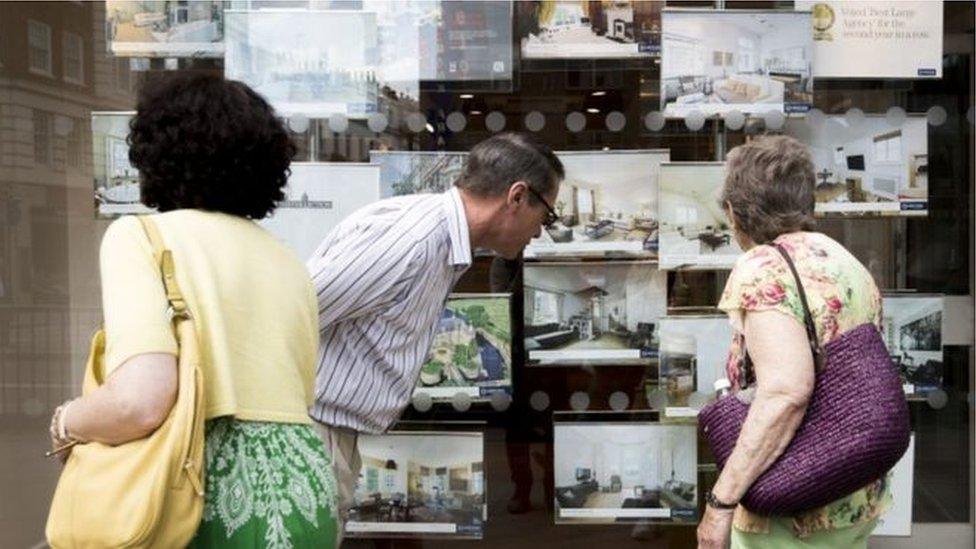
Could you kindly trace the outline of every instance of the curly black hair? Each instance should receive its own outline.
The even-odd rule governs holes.
[[[176,209],[188,208],[222,212],[252,219],[262,219],[274,211],[277,202],[284,199],[282,188],[286,185],[296,148],[283,125],[267,102],[245,84],[209,74],[193,73],[170,73],[160,78],[147,81],[140,91],[135,115],[131,121],[128,139],[130,163],[140,171],[141,203],[163,212]]]

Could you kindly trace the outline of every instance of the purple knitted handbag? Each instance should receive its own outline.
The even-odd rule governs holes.
[[[753,483],[741,501],[746,508],[761,515],[788,516],[820,507],[862,488],[886,474],[907,450],[910,433],[908,406],[898,374],[879,331],[872,323],[863,324],[842,334],[819,349],[816,331],[800,278],[787,252],[775,244],[795,277],[804,311],[807,333],[817,368],[814,390],[803,420],[783,454]],[[703,408],[698,417],[700,430],[708,440],[719,467],[724,466],[736,443],[750,406],[730,394]]]

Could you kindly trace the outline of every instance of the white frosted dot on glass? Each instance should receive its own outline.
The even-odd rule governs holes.
[[[449,114],[446,118],[446,125],[449,130],[454,133],[462,132],[466,126],[467,122],[466,117],[460,112],[455,111]]]
[[[460,412],[464,412],[470,409],[472,402],[470,395],[466,393],[462,392],[456,392],[452,398],[452,405],[456,411]]]
[[[570,398],[570,407],[575,411],[585,411],[589,407],[590,401],[589,395],[581,391],[577,391],[572,394]]]
[[[509,394],[502,392],[498,392],[491,395],[490,399],[490,403],[493,409],[500,412],[506,410],[511,406],[512,398]]]
[[[685,118],[685,124],[688,129],[692,131],[698,131],[704,126],[705,118],[705,114],[697,109],[688,113]]]
[[[372,113],[367,120],[367,125],[370,130],[377,133],[383,132],[388,126],[389,122],[387,116],[382,113]]]
[[[887,124],[892,127],[897,128],[902,127],[907,117],[905,110],[899,106],[892,106],[886,112],[885,119]]]
[[[566,126],[569,131],[575,133],[582,131],[586,125],[586,118],[584,114],[579,112],[571,112],[566,117]]]
[[[348,119],[343,113],[334,113],[328,119],[328,126],[331,131],[337,133],[343,133],[348,129],[349,123]]]
[[[948,395],[943,389],[937,389],[929,392],[926,397],[927,402],[930,407],[937,410],[945,407],[948,402]]]
[[[767,129],[772,130],[777,130],[782,128],[785,122],[785,116],[783,112],[776,110],[772,110],[764,113],[763,118]]]
[[[929,124],[935,127],[943,125],[946,121],[948,116],[946,109],[941,106],[937,105],[929,108],[926,115]]]
[[[412,113],[406,116],[406,121],[408,129],[414,133],[418,133],[424,130],[427,124],[427,121],[423,114],[419,113]]]
[[[532,111],[525,116],[524,123],[526,129],[533,132],[537,132],[543,129],[545,125],[545,117],[540,111]]]
[[[649,130],[655,132],[659,131],[664,128],[666,121],[665,115],[658,111],[651,111],[645,116],[644,121],[645,127]]]
[[[537,390],[530,395],[530,400],[529,402],[532,409],[541,412],[549,408],[550,404],[550,397],[545,391]]]
[[[629,396],[625,393],[621,391],[616,391],[609,396],[609,405],[612,410],[619,411],[626,410],[630,402]]]
[[[291,131],[297,133],[303,133],[308,130],[310,122],[308,117],[302,114],[297,114],[288,118],[288,126]]]
[[[817,128],[822,127],[826,119],[825,115],[820,109],[814,108],[805,114],[804,120],[809,126],[813,128]]]
[[[487,115],[485,122],[487,129],[493,132],[498,132],[504,129],[506,122],[504,114],[497,111],[493,111]]]
[[[668,401],[666,392],[660,388],[656,388],[647,395],[648,404],[651,409],[662,410],[667,406]]]
[[[607,129],[613,132],[619,132],[626,126],[626,118],[624,114],[618,111],[609,112],[606,117],[605,122]]]
[[[416,392],[412,398],[412,406],[419,412],[426,412],[430,410],[433,402],[431,396],[425,392]]]
[[[745,115],[741,112],[737,110],[732,110],[723,115],[725,127],[731,130],[739,130],[745,125]]]

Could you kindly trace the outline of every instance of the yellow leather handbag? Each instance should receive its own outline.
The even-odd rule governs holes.
[[[53,499],[46,528],[46,535],[51,547],[152,547],[181,548],[192,539],[199,525],[203,509],[204,393],[197,336],[192,318],[177,284],[172,254],[164,245],[153,221],[147,217],[140,217],[159,264],[179,345],[177,399],[168,417],[158,429],[146,438],[114,446],[94,442],[75,445],[64,467]],[[93,391],[105,382],[104,361],[105,333],[100,330],[93,338],[83,386],[84,395]]]

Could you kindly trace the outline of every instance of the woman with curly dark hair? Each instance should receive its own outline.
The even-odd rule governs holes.
[[[205,496],[203,516],[193,546],[335,546],[338,528],[333,504],[335,488],[330,456],[311,427],[307,409],[314,397],[312,388],[318,339],[317,304],[308,273],[298,257],[255,222],[271,213],[282,196],[295,148],[269,104],[244,84],[209,75],[177,75],[142,90],[129,135],[130,161],[140,171],[142,203],[161,212],[151,217],[175,263],[176,277],[195,325],[200,343],[206,422],[205,447]],[[100,258],[105,326],[105,383],[93,392],[60,406],[51,426],[55,447],[92,441],[115,446],[149,436],[165,421],[176,400],[178,346],[167,311],[167,297],[150,241],[136,216],[117,219],[104,234]]]

